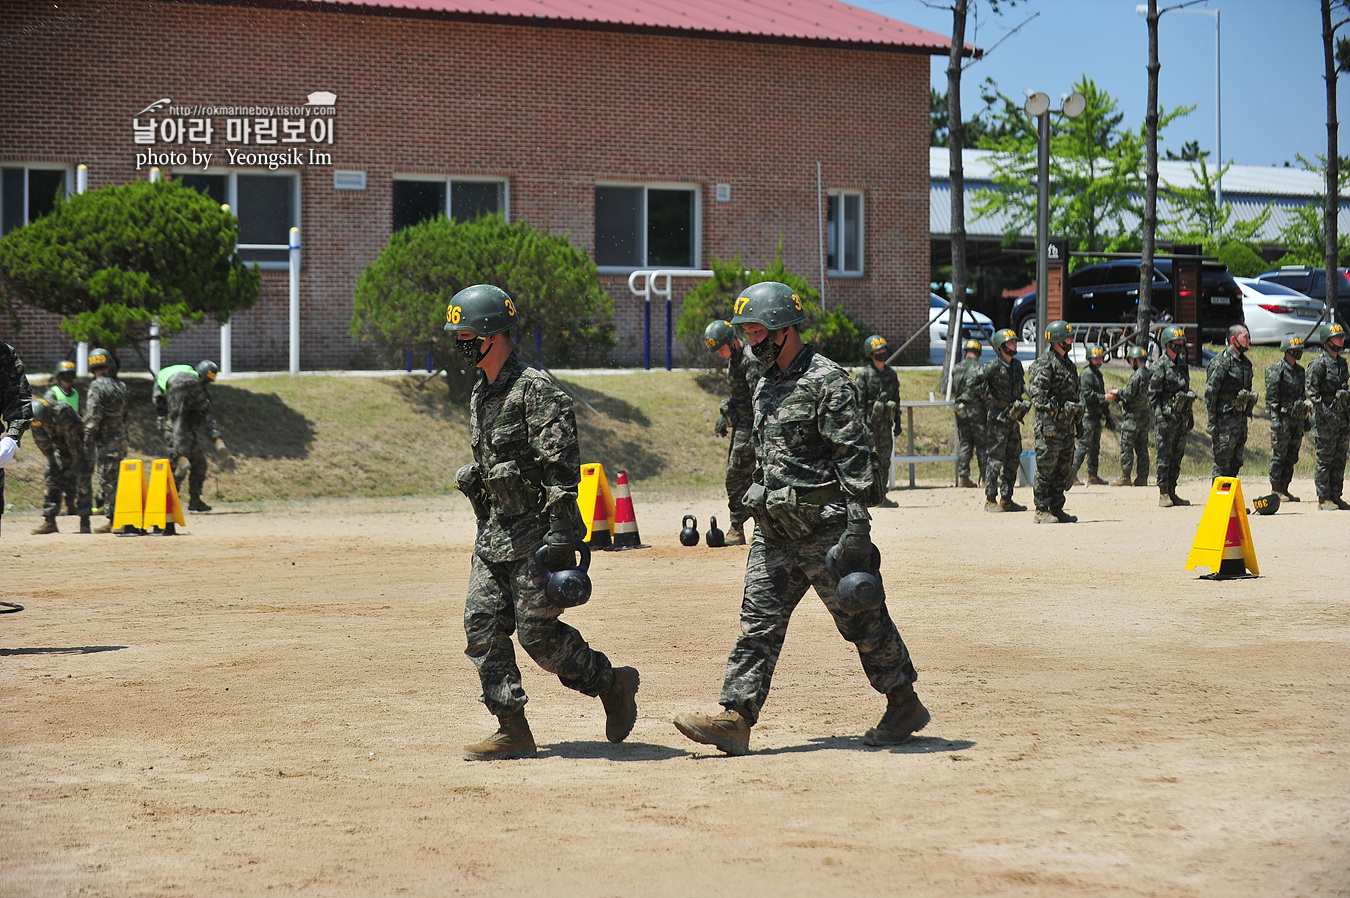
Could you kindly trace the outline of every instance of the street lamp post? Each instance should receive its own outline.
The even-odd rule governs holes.
[[[1027,90],[1024,110],[1037,121],[1038,144],[1037,167],[1038,171],[1037,184],[1036,266],[1037,276],[1037,340],[1036,351],[1038,356],[1044,351],[1047,310],[1049,203],[1049,117],[1053,111],[1072,119],[1081,115],[1085,107],[1085,98],[1077,92],[1061,96],[1061,109],[1051,111],[1049,96],[1043,93]]]

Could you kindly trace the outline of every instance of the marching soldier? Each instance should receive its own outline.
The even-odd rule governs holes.
[[[980,370],[979,383],[983,389],[987,414],[987,466],[985,473],[986,512],[1018,512],[1026,510],[1026,506],[1014,502],[1012,497],[1018,471],[1022,445],[1021,423],[1032,403],[1023,398],[1025,383],[1022,363],[1016,358],[1017,340],[1014,330],[1004,329],[995,333],[992,343],[996,356]]]
[[[983,347],[978,340],[968,339],[963,346],[964,359],[954,367],[952,373],[952,394],[954,398],[958,449],[958,486],[972,489],[978,486],[970,477],[972,456],[977,460],[977,476],[982,477],[986,466],[987,450],[986,411],[983,392],[979,385],[980,359]]]
[[[1312,405],[1305,397],[1305,370],[1299,363],[1305,350],[1302,337],[1292,336],[1282,340],[1283,357],[1266,369],[1266,407],[1270,417],[1271,456],[1269,475],[1272,492],[1285,502],[1300,502],[1299,498],[1290,494],[1289,487],[1300,453],[1303,436],[1308,428]]]
[[[719,319],[709,323],[704,332],[704,344],[727,362],[732,395],[722,401],[719,407],[720,415],[714,427],[715,436],[730,437],[726,465],[726,488],[731,522],[726,537],[726,545],[745,545],[744,526],[749,517],[744,505],[744,495],[750,484],[754,466],[754,457],[751,435],[753,416],[751,401],[754,387],[760,376],[758,363],[728,322]]]
[[[902,429],[898,405],[899,397],[898,374],[886,363],[888,344],[883,336],[873,335],[864,340],[863,348],[870,362],[857,375],[856,380],[860,393],[860,404],[866,418],[870,446],[873,454],[875,505],[889,508],[898,507],[897,503],[886,496],[889,484],[891,459],[894,447],[894,438]]]
[[[1082,416],[1083,407],[1079,402],[1079,378],[1076,366],[1068,354],[1073,342],[1073,327],[1065,321],[1057,320],[1049,324],[1046,331],[1047,349],[1030,367],[1029,390],[1035,411],[1036,467],[1033,488],[1035,504],[1035,523],[1073,523],[1078,519],[1064,511],[1065,491],[1070,482],[1075,428]]]
[[[1228,331],[1228,346],[1209,362],[1205,398],[1208,415],[1207,430],[1211,433],[1213,461],[1211,478],[1238,476],[1243,463],[1249,418],[1257,400],[1257,394],[1251,389],[1253,382],[1253,365],[1245,355],[1250,345],[1250,333],[1244,325],[1235,324]]]
[[[87,411],[84,421],[86,448],[91,463],[97,466],[100,487],[94,501],[108,518],[105,524],[93,529],[98,533],[111,532],[121,463],[128,451],[128,437],[125,424],[127,408],[127,388],[115,375],[112,355],[106,349],[96,348],[89,353],[88,366],[93,379],[88,388]]]
[[[1122,407],[1119,425],[1121,474],[1112,486],[1146,486],[1148,481],[1149,458],[1148,441],[1153,418],[1148,401],[1148,386],[1150,373],[1147,363],[1147,350],[1141,346],[1130,346],[1126,357],[1133,372],[1125,386],[1116,391],[1114,398]],[[1138,474],[1131,480],[1136,461]]]
[[[1195,424],[1191,408],[1197,396],[1190,388],[1190,374],[1187,360],[1185,330],[1178,326],[1169,326],[1162,329],[1161,340],[1165,353],[1150,365],[1148,388],[1149,403],[1154,413],[1156,438],[1157,470],[1156,478],[1160,493],[1159,507],[1187,506],[1191,503],[1177,496],[1176,485],[1184,455],[1186,437]]]
[[[1078,485],[1078,473],[1086,460],[1088,473],[1086,484],[1106,485],[1106,481],[1099,477],[1099,464],[1100,444],[1102,429],[1115,430],[1116,425],[1108,404],[1117,396],[1116,390],[1106,391],[1101,371],[1106,354],[1103,346],[1093,346],[1088,349],[1088,362],[1079,373],[1079,401],[1084,407],[1083,417],[1079,424],[1077,435],[1078,441],[1074,454],[1072,480]]]
[[[1316,459],[1314,482],[1319,502],[1319,510],[1350,510],[1350,505],[1343,500],[1344,475],[1350,438],[1350,387],[1347,376],[1347,363],[1343,355],[1345,347],[1345,327],[1338,323],[1322,324],[1319,334],[1323,351],[1306,369],[1306,395],[1313,407],[1313,428]]]

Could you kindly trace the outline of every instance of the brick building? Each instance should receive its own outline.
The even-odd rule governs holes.
[[[56,189],[75,190],[77,165],[86,166],[89,189],[146,177],[151,163],[230,204],[240,221],[240,253],[265,267],[259,303],[232,320],[232,358],[235,369],[286,368],[288,359],[288,285],[284,246],[292,224],[302,235],[300,360],[303,368],[367,367],[388,364],[349,335],[354,284],[397,225],[442,212],[461,217],[486,208],[564,233],[594,256],[616,308],[617,362],[642,361],[644,308],[627,286],[633,268],[700,268],[738,253],[748,266],[769,262],[781,241],[788,266],[820,286],[822,217],[828,217],[826,298],[894,341],[926,321],[929,272],[928,56],[947,52],[944,37],[828,0],[771,0],[713,5],[650,1],[637,10],[601,0],[395,0],[387,5],[291,0],[240,2],[150,2],[146,0],[6,0],[0,11],[0,228],[7,231],[41,214]],[[50,316],[24,309],[20,334],[0,323],[0,338],[14,343],[31,367],[41,369],[73,352]],[[172,340],[163,363],[218,356],[221,332],[210,321]],[[653,360],[664,351],[664,316],[653,315]],[[676,280],[676,300],[695,283]]]

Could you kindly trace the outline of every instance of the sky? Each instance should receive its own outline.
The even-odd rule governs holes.
[[[1191,7],[1162,14],[1159,25],[1159,103],[1167,109],[1190,104],[1196,109],[1164,130],[1159,155],[1194,139],[1212,156],[1216,141],[1215,108],[1215,16],[1187,10],[1218,10],[1221,36],[1221,138],[1223,159],[1242,165],[1298,165],[1297,154],[1310,158],[1326,152],[1326,109],[1319,0],[1206,0]],[[968,119],[980,106],[980,82],[991,77],[1004,95],[1020,100],[1028,88],[1049,94],[1054,105],[1085,74],[1119,102],[1123,127],[1141,127],[1146,109],[1148,40],[1146,18],[1134,11],[1141,0],[1020,0],[999,15],[987,13],[988,0],[970,0],[983,14],[968,23],[966,41],[990,52],[963,72],[963,111]],[[933,8],[917,0],[848,0],[852,4],[950,37],[951,11]],[[1342,78],[1338,87],[1338,121],[1350,117],[1350,78]],[[933,58],[932,85],[946,91],[946,57]],[[994,44],[1036,12],[1040,14],[994,49]],[[1340,138],[1342,156],[1348,152],[1343,127]],[[1159,0],[1160,9],[1175,5],[1178,0]],[[935,5],[951,5],[949,0],[929,0]]]

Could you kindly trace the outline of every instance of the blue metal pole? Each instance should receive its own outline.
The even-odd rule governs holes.
[[[651,338],[650,331],[651,325],[650,302],[648,299],[644,304],[644,363],[647,370],[651,370]]]
[[[666,368],[668,371],[672,369],[672,301],[668,298],[666,301]]]

